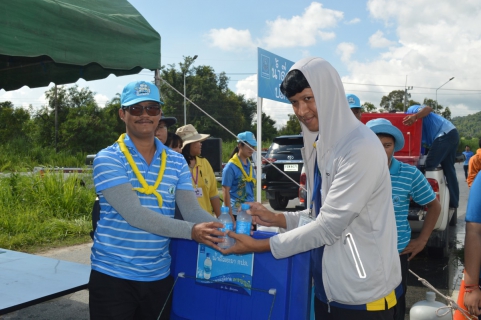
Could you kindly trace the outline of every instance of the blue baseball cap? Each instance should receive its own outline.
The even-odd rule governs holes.
[[[346,97],[349,105],[351,109],[354,108],[361,108],[360,100],[356,95],[352,94],[346,94]]]
[[[237,142],[244,142],[254,147],[257,147],[257,142],[253,133],[249,131],[247,131],[245,132],[239,133],[237,136],[238,139]]]
[[[404,142],[404,137],[401,131],[397,127],[393,126],[389,120],[382,118],[378,118],[368,121],[366,124],[367,127],[371,129],[374,133],[379,134],[388,134],[394,137],[395,142],[394,147],[394,153],[402,149],[403,149],[405,141]]]
[[[129,106],[140,102],[147,101],[154,101],[159,103],[164,104],[160,97],[159,91],[157,87],[152,83],[144,81],[134,81],[126,85],[123,90],[121,96],[121,106]]]

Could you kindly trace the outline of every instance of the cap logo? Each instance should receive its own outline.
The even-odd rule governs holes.
[[[353,97],[349,97],[348,102],[350,104],[354,104],[355,103],[355,99]]]
[[[142,83],[135,87],[136,95],[139,96],[143,96],[150,95],[150,88],[146,83]]]

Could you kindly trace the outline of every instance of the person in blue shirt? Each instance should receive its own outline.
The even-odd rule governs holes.
[[[463,153],[464,157],[465,155],[465,160],[463,164],[465,175],[466,180],[468,176],[468,172],[469,162],[470,158],[475,154],[471,151],[470,146],[466,145],[465,147],[465,151]]]
[[[362,111],[361,107],[360,100],[356,95],[352,94],[346,94],[346,97],[350,108],[355,117],[360,121],[361,121],[361,117]]]
[[[89,283],[89,301],[90,319],[169,319],[171,304],[170,294],[174,281],[170,273],[171,257],[169,251],[170,238],[192,239],[218,249],[214,242],[218,242],[217,236],[224,236],[218,229],[223,226],[208,213],[201,209],[193,192],[190,173],[186,161],[182,155],[166,147],[155,136],[155,130],[161,118],[161,101],[158,89],[152,83],[143,81],[130,82],[122,91],[119,115],[126,125],[126,133],[121,135],[114,144],[100,151],[94,159],[93,168],[94,183],[100,204],[100,219],[95,230],[91,256],[91,271]],[[176,201],[186,221],[174,220],[174,214]]]
[[[409,261],[413,259],[419,252],[423,250],[433,230],[439,216],[441,208],[440,204],[427,180],[421,172],[415,167],[401,162],[394,158],[394,153],[400,150],[404,147],[404,138],[402,133],[399,129],[392,125],[390,120],[379,118],[368,121],[365,125],[369,128],[378,136],[384,148],[387,155],[387,163],[390,171],[392,190],[392,197],[396,219],[397,233],[397,246],[400,258],[402,277],[403,294],[398,298],[398,302],[395,308],[395,319],[404,320],[406,309],[405,297],[407,289],[407,278],[409,266]],[[427,212],[422,229],[418,238],[411,240],[411,229],[408,220],[408,212],[411,197],[418,204],[422,206],[427,206]]]
[[[406,112],[407,116],[403,120],[403,124],[410,126],[414,124],[418,119],[423,119],[422,128],[422,140],[423,146],[429,149],[425,163],[426,170],[435,170],[440,164],[442,168],[447,181],[450,197],[449,206],[452,208],[458,208],[459,200],[459,186],[454,165],[456,157],[456,153],[459,142],[459,136],[458,131],[452,123],[443,117],[433,112],[432,108],[428,106],[413,105]]]
[[[232,153],[231,158],[223,170],[222,177],[222,184],[224,205],[229,207],[229,212],[234,222],[234,224],[238,209],[242,203],[254,201],[254,193],[256,181],[256,175],[253,164],[250,159],[257,146],[257,142],[253,133],[248,131],[237,134],[237,140],[238,144]]]
[[[465,306],[470,313],[477,316],[481,320],[481,292],[479,286],[481,282],[481,275],[480,271],[481,267],[481,197],[479,196],[481,193],[481,175],[477,175],[471,187],[467,205],[465,220],[466,221],[465,244],[464,253],[465,261],[464,265],[465,267],[464,276],[466,292],[464,299]]]

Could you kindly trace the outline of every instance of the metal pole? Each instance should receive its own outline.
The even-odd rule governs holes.
[[[185,71],[183,75],[184,89],[184,127],[186,124],[186,86],[185,75]]]
[[[262,182],[261,184],[262,178],[262,108],[263,98],[259,97],[257,99],[257,133],[256,131],[257,139],[257,148],[256,169],[257,167],[256,173],[257,179],[256,192],[256,196],[257,202],[262,202],[261,194]]]
[[[186,73],[190,68],[191,64],[197,59],[198,55],[195,55],[192,59],[192,60],[185,70],[183,75],[184,87],[184,125],[186,125]]]
[[[438,111],[438,107],[437,94],[438,89],[439,89],[449,82],[455,78],[453,77],[451,78],[446,82],[442,85],[436,89],[436,112]]]
[[[58,151],[58,146],[57,148],[58,138],[58,108],[57,89],[57,85],[55,84],[54,90],[55,116],[55,148],[56,154]]]

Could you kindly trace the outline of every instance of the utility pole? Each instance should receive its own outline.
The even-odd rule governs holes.
[[[412,90],[413,88],[413,86],[410,86],[405,88],[404,101],[404,112],[406,112],[407,107],[408,99],[411,98],[411,94],[407,92],[409,91],[407,90]]]
[[[184,98],[184,125],[188,124],[187,123],[186,106],[186,74],[188,71],[190,67],[194,62],[197,59],[198,55],[195,55],[187,66],[183,74],[183,78]]]

